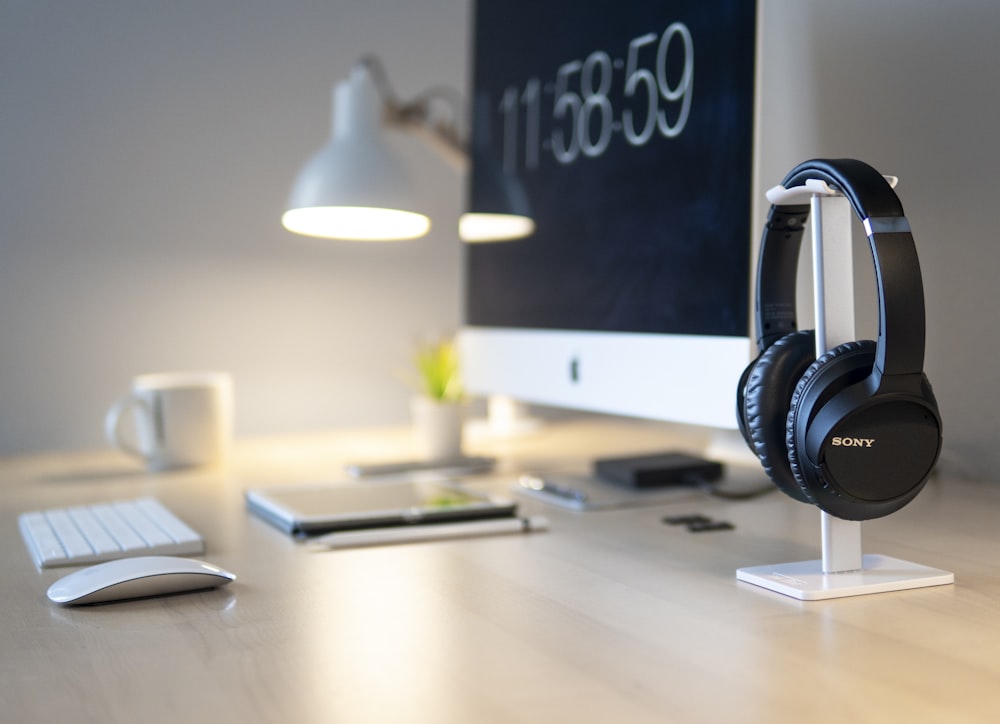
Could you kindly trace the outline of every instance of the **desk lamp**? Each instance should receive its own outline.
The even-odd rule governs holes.
[[[294,183],[282,224],[294,233],[332,239],[380,241],[415,239],[428,233],[432,221],[420,208],[404,166],[388,146],[386,135],[394,129],[415,133],[436,148],[458,171],[467,168],[474,154],[477,172],[483,174],[483,191],[476,194],[476,205],[480,210],[463,214],[459,223],[459,237],[468,242],[517,239],[531,234],[534,229],[525,193],[511,176],[470,148],[461,139],[456,127],[460,104],[449,98],[448,89],[432,88],[408,103],[398,101],[377,58],[368,55],[355,65],[347,79],[336,84],[333,95],[331,140],[305,164]],[[431,103],[437,99],[451,101],[453,119],[451,123],[432,120]]]

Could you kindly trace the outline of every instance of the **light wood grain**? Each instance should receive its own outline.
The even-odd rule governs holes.
[[[735,581],[736,568],[819,557],[819,512],[776,494],[745,503],[683,491],[665,505],[578,514],[523,500],[522,511],[549,515],[550,533],[415,544],[313,553],[244,511],[245,487],[340,478],[345,461],[403,458],[414,450],[407,430],[318,433],[278,439],[240,441],[233,464],[223,470],[149,474],[112,452],[56,454],[0,459],[0,578],[4,594],[0,630],[0,697],[5,722],[576,722],[987,722],[1000,718],[1000,486],[937,480],[911,505],[892,517],[865,524],[865,549],[956,572],[956,585],[805,604]],[[16,516],[27,509],[153,494],[206,536],[206,559],[238,573],[235,585],[214,591],[84,608],[59,608],[47,602],[44,590],[65,571],[36,571],[16,530]],[[537,436],[499,441],[473,440],[470,451],[500,455],[499,473],[474,485],[504,490],[519,470],[585,470],[591,457],[699,445],[697,437],[666,425],[589,419],[553,423]],[[732,532],[695,534],[661,524],[664,514],[695,512],[735,523]]]

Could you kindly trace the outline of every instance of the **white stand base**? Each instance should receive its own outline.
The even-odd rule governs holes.
[[[832,573],[823,573],[821,560],[815,560],[737,569],[737,579],[801,600],[821,600],[950,584],[954,584],[954,573],[876,554],[863,555],[863,566],[861,570]]]

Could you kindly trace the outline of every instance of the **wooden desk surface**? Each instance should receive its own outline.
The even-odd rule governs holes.
[[[865,549],[955,572],[956,585],[827,601],[800,602],[735,580],[736,568],[819,557],[819,513],[776,494],[747,502],[729,502],[686,491],[665,505],[579,514],[524,500],[521,510],[548,514],[551,532],[318,553],[309,551],[245,511],[241,493],[248,486],[338,478],[345,460],[394,458],[409,452],[406,431],[315,434],[280,440],[243,441],[227,470],[149,475],[116,453],[58,454],[0,460],[0,701],[5,722],[473,722],[958,722],[997,721],[1000,711],[1000,486],[935,480],[912,505],[892,517],[865,524]],[[36,571],[20,539],[15,517],[27,509],[154,494],[206,537],[208,559],[239,574],[236,584],[214,591],[80,608],[50,605],[44,591],[66,571]],[[501,455],[500,485],[516,470],[579,469],[591,456],[646,451],[671,446],[675,432],[657,424],[592,421],[558,423],[530,438],[476,444],[473,451]],[[700,513],[735,523],[734,531],[696,534],[661,524],[667,513]]]

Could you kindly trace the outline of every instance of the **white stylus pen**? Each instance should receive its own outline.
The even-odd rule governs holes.
[[[307,544],[324,550],[392,544],[398,543],[424,541],[518,533],[524,533],[547,530],[549,522],[544,516],[535,516],[528,518],[507,518],[462,522],[408,525],[397,527],[329,533],[309,540]]]

